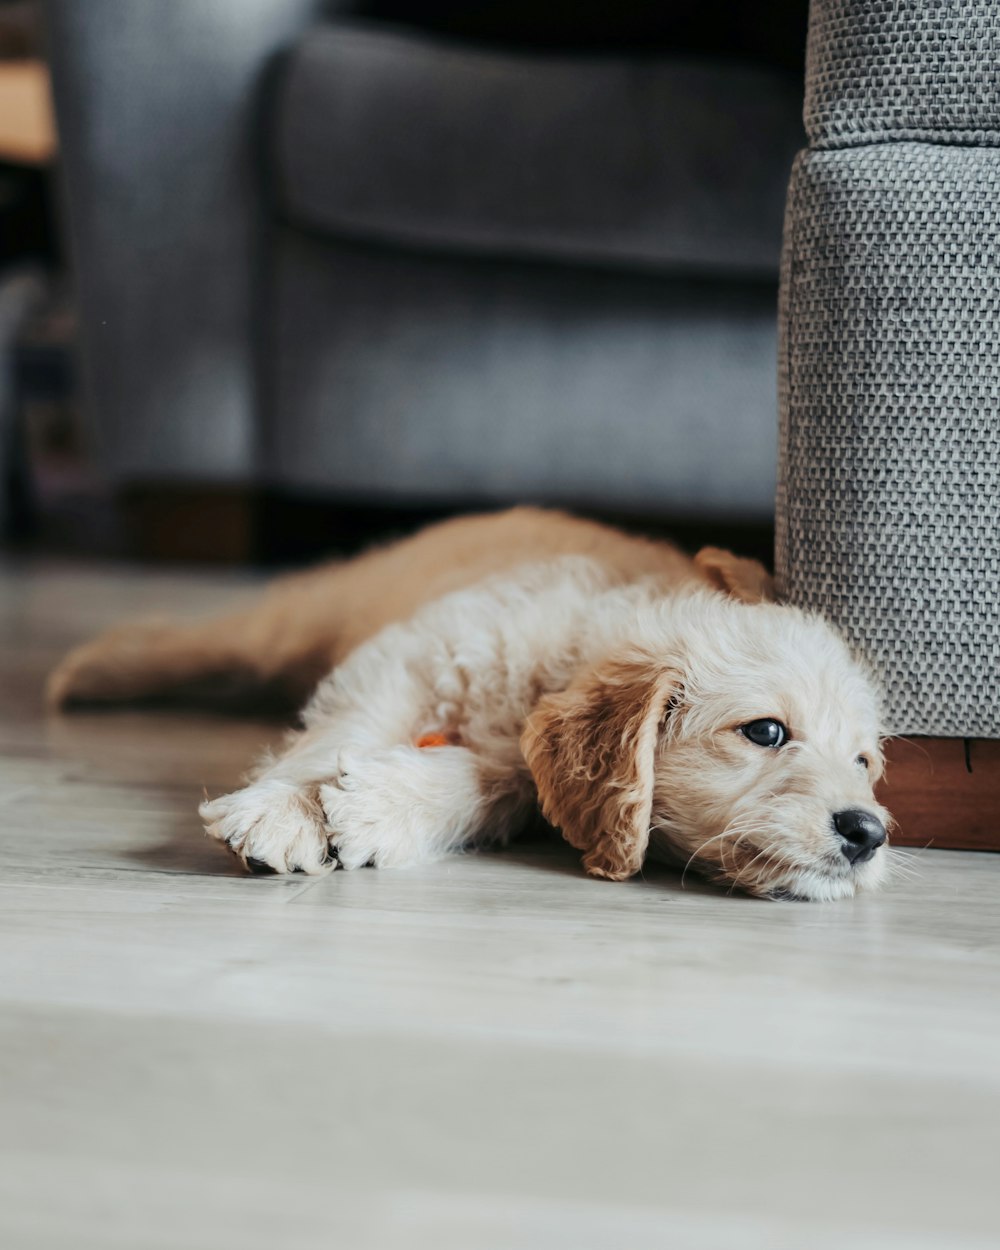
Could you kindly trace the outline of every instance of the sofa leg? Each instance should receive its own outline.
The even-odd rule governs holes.
[[[899,823],[891,839],[894,845],[1000,851],[1000,740],[909,737],[893,739],[886,745],[887,769],[877,795]]]
[[[245,563],[255,559],[258,502],[255,491],[244,488],[200,486],[145,485],[131,487],[122,492],[119,500],[131,555],[141,560],[171,562],[214,563]]]

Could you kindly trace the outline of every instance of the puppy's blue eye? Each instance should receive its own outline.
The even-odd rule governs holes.
[[[773,719],[766,718],[753,721],[740,727],[740,732],[750,741],[756,745],[768,748],[776,748],[781,746],[788,740],[788,731],[782,723]]]

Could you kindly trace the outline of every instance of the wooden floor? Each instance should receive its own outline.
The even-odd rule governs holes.
[[[319,880],[242,877],[223,851],[203,838],[193,811],[201,793],[233,785],[251,753],[278,733],[273,725],[175,712],[44,716],[38,695],[41,676],[62,647],[120,614],[212,607],[241,593],[236,581],[26,565],[0,571],[0,1245],[10,1250],[63,1247],[79,1250],[285,1250],[335,1246],[342,1250],[636,1250],[644,1246],[682,1250],[970,1250],[997,1246],[1000,1227],[1000,856],[949,852],[904,853],[908,877],[882,896],[835,904],[776,904],[724,896],[658,869],[626,885],[584,879],[571,852],[543,844],[412,871],[342,874]]]

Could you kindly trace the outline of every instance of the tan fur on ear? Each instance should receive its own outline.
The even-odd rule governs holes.
[[[574,847],[585,852],[583,862],[589,874],[619,880],[640,870],[648,846],[653,798],[655,753],[661,724],[668,704],[680,684],[678,672],[652,657],[635,654],[609,661],[575,681],[566,691],[543,698],[529,719],[521,739],[521,750],[534,778],[543,815]]]
[[[758,560],[734,556],[730,551],[714,547],[704,547],[694,557],[695,564],[714,587],[725,591],[737,599],[747,603],[770,602],[776,601],[773,578]]]

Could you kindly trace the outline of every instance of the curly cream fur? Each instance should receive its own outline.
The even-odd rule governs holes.
[[[770,602],[769,580],[759,565],[710,548],[691,561],[675,549],[555,513],[523,510],[447,523],[380,552],[278,583],[251,611],[194,626],[131,626],[105,635],[68,656],[49,681],[52,701],[137,698],[173,692],[277,688],[296,695],[315,686],[301,724],[279,757],[262,762],[242,789],[201,805],[206,828],[248,863],[282,872],[414,864],[465,846],[505,841],[540,810],[583,855],[588,872],[617,880],[638,871],[648,850],[671,857],[715,879],[757,895],[835,899],[881,881],[886,851],[855,867],[841,854],[831,815],[846,807],[863,807],[887,821],[871,790],[880,768],[877,704],[870,681],[822,620]],[[739,725],[765,716],[783,720],[792,737],[780,750],[761,749],[739,734]],[[422,749],[415,744],[426,733],[442,734],[451,745]]]

